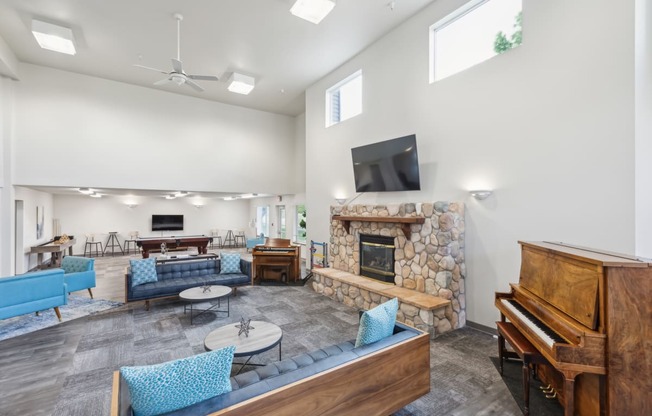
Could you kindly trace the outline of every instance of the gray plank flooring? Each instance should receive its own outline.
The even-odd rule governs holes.
[[[213,329],[243,317],[274,322],[283,329],[283,356],[288,357],[356,337],[358,312],[315,293],[307,287],[256,286],[238,288],[238,296],[231,298],[231,316],[206,314],[197,318],[194,325],[190,325],[189,316],[183,314],[183,303],[177,300],[154,302],[150,311],[145,311],[142,304],[128,305],[0,342],[0,415],[109,415],[112,372],[125,365],[147,365],[204,352],[203,338]],[[492,336],[469,328],[464,328],[439,337],[431,343],[431,392],[397,412],[396,416],[419,415],[521,415],[520,411],[489,358],[496,355],[496,341]],[[98,286],[96,297],[114,298],[120,295],[116,287],[123,285],[122,274],[128,263],[125,256],[97,260]],[[278,359],[278,350],[274,349],[255,357],[255,362],[266,363]]]

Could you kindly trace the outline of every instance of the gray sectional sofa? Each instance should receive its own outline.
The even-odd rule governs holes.
[[[238,286],[251,285],[251,262],[241,259],[240,264],[241,273],[231,274],[220,274],[221,263],[219,259],[201,259],[199,260],[189,260],[156,264],[156,268],[158,281],[139,285],[132,287],[132,276],[129,268],[125,276],[125,291],[126,295],[125,302],[145,301],[148,308],[150,300],[177,296],[182,290],[208,284],[234,287],[234,295]]]
[[[384,415],[391,414],[430,391],[430,359],[428,334],[397,322],[392,336],[356,349],[352,340],[280,361],[231,377],[232,391],[165,415],[245,415],[249,416],[298,415],[336,415],[353,414]],[[114,375],[111,416],[131,415],[129,391],[126,383],[117,370]]]

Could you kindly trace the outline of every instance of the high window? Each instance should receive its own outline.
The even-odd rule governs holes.
[[[471,0],[465,5],[430,27],[430,83],[434,82],[469,68],[521,44],[522,40],[521,12],[522,8],[522,0]]]
[[[355,116],[361,114],[362,110],[362,71],[360,70],[341,81],[326,91],[326,128]]]

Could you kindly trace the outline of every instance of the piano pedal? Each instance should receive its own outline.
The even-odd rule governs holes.
[[[551,394],[547,394],[544,396],[548,399],[553,399],[557,397],[557,392],[555,391],[554,390],[554,394],[550,395]]]
[[[548,390],[552,391],[552,388],[550,383],[549,385],[545,386],[541,385],[540,387],[539,385],[539,389],[544,390],[542,391]]]
[[[549,390],[543,390],[543,393],[546,395],[553,393],[555,391],[554,388],[550,388]]]

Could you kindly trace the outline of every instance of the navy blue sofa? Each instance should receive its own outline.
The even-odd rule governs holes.
[[[280,361],[231,377],[232,391],[179,410],[165,414],[169,416],[212,415],[245,415],[250,416],[295,415],[391,414],[430,391],[430,358],[428,334],[397,322],[392,336],[366,346],[355,348],[354,341],[348,341]],[[114,374],[114,385],[111,414],[118,416],[131,415],[129,392],[126,382],[117,370]]]
[[[156,265],[158,281],[139,285],[132,287],[132,276],[129,267],[125,276],[125,289],[126,297],[125,302],[145,301],[148,308],[150,300],[176,296],[183,290],[204,285],[220,285],[233,287],[235,296],[237,287],[251,284],[251,262],[241,259],[240,264],[241,273],[233,274],[220,274],[221,259],[207,259],[205,260],[198,260],[171,262]]]

